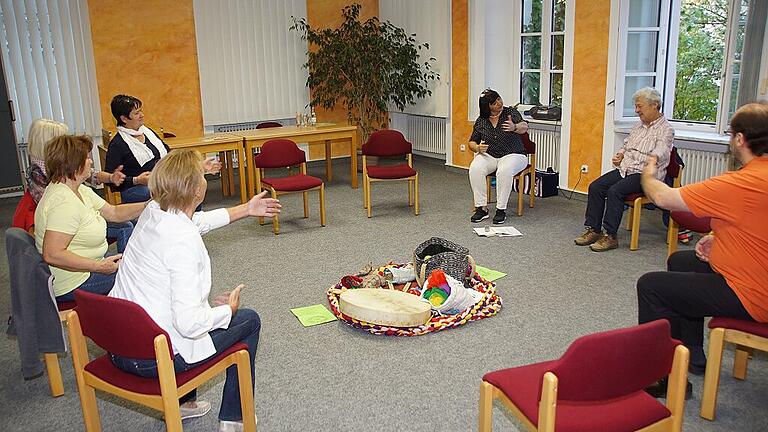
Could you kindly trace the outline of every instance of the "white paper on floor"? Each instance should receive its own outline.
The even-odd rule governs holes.
[[[515,228],[510,226],[506,227],[496,227],[487,226],[480,228],[473,228],[473,229],[477,235],[485,237],[491,237],[495,236],[500,237],[523,236],[521,232]]]

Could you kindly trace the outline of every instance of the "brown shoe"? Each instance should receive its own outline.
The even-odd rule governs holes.
[[[604,234],[599,240],[589,246],[592,251],[600,252],[618,248],[618,242],[616,237],[608,234]]]
[[[574,240],[575,244],[579,246],[586,246],[591,244],[597,241],[602,237],[602,233],[597,231],[590,227],[588,227],[584,233],[580,236]]]

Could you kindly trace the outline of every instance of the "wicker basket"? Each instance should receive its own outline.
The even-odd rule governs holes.
[[[423,286],[426,279],[433,270],[440,269],[449,275],[467,285],[475,274],[476,265],[474,260],[469,254],[469,249],[445,239],[438,237],[433,237],[428,240],[420,244],[414,251],[414,256],[413,260],[416,277],[419,286]]]

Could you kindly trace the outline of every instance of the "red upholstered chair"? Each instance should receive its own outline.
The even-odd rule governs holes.
[[[100,421],[95,394],[96,389],[101,390],[163,412],[168,431],[182,431],[181,418],[178,399],[234,364],[237,368],[245,431],[256,432],[253,395],[250,379],[250,362],[246,344],[238,343],[204,364],[175,375],[173,364],[173,351],[168,334],[156,324],[139,305],[129,301],[93,294],[78,290],[75,294],[77,309],[67,315],[73,363],[81,401],[86,431],[100,431]],[[84,335],[90,338],[94,343],[110,353],[124,357],[138,359],[156,360],[159,378],[144,378],[124,372],[113,365],[108,353],[94,360],[90,360]]]
[[[760,323],[729,318],[714,317],[709,323],[710,333],[707,363],[702,394],[702,403],[700,416],[709,420],[714,420],[721,369],[722,356],[725,342],[733,343],[736,347],[734,358],[733,377],[742,380],[746,379],[748,359],[753,349],[768,352],[768,323]]]
[[[281,127],[284,126],[280,123],[272,121],[267,121],[269,122],[264,122],[257,124],[256,129],[267,128]]]
[[[530,209],[534,207],[535,191],[536,143],[531,141],[528,132],[521,135],[522,142],[529,157],[529,164],[522,170],[514,176],[513,181],[518,182],[518,196],[517,215],[522,217],[523,211],[523,195],[525,175],[529,174],[531,188],[530,190],[529,205]],[[495,177],[496,173],[495,171],[486,177],[487,195],[489,202],[491,202],[491,179]]]
[[[386,129],[374,132],[362,147],[363,184],[364,188],[364,206],[367,210],[368,217],[372,217],[371,192],[371,183],[382,181],[408,181],[408,200],[409,206],[414,206],[414,214],[419,215],[419,200],[418,173],[412,168],[412,146],[399,131]],[[406,163],[391,165],[366,165],[370,156],[385,158],[401,156],[406,156]]]
[[[320,179],[306,174],[306,155],[293,141],[286,139],[273,139],[262,144],[260,153],[254,156],[254,165],[256,176],[256,192],[266,189],[270,191],[273,198],[278,198],[279,194],[303,192],[304,214],[305,219],[309,217],[308,198],[308,191],[315,190],[319,192],[321,226],[325,226],[324,182]],[[264,170],[290,167],[299,165],[300,173],[283,177],[264,177]],[[275,216],[272,221],[274,234],[279,234],[279,217]],[[263,224],[263,218],[260,218],[260,223]]]
[[[696,217],[693,213],[684,211],[671,211],[668,229],[668,235],[667,239],[668,245],[668,256],[675,252],[677,250],[678,238],[678,234],[680,227],[699,233],[708,233],[712,230],[710,225],[711,219],[710,217],[702,218]]]
[[[627,222],[627,230],[631,230],[630,250],[638,250],[640,221],[641,211],[643,206],[652,202],[641,192],[639,193],[630,194],[625,197],[625,204],[631,208]],[[684,165],[680,162],[676,147],[673,146],[670,157],[670,161],[667,167],[666,177],[673,179],[673,183],[672,187],[678,188],[681,184],[682,174]]]
[[[671,339],[669,323],[664,319],[642,325],[584,336],[574,341],[560,359],[492,372],[484,375],[480,390],[479,431],[491,432],[493,399],[500,399],[529,430],[536,431],[681,431],[682,425],[689,352],[679,341]],[[667,375],[669,379],[666,407],[642,390]]]

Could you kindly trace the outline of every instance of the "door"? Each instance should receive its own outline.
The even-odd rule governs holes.
[[[8,94],[4,72],[2,56],[0,56],[0,192],[7,191],[8,189],[21,188],[22,184],[22,177],[17,150],[17,142],[13,123],[15,120],[13,110],[13,102],[8,99]]]

